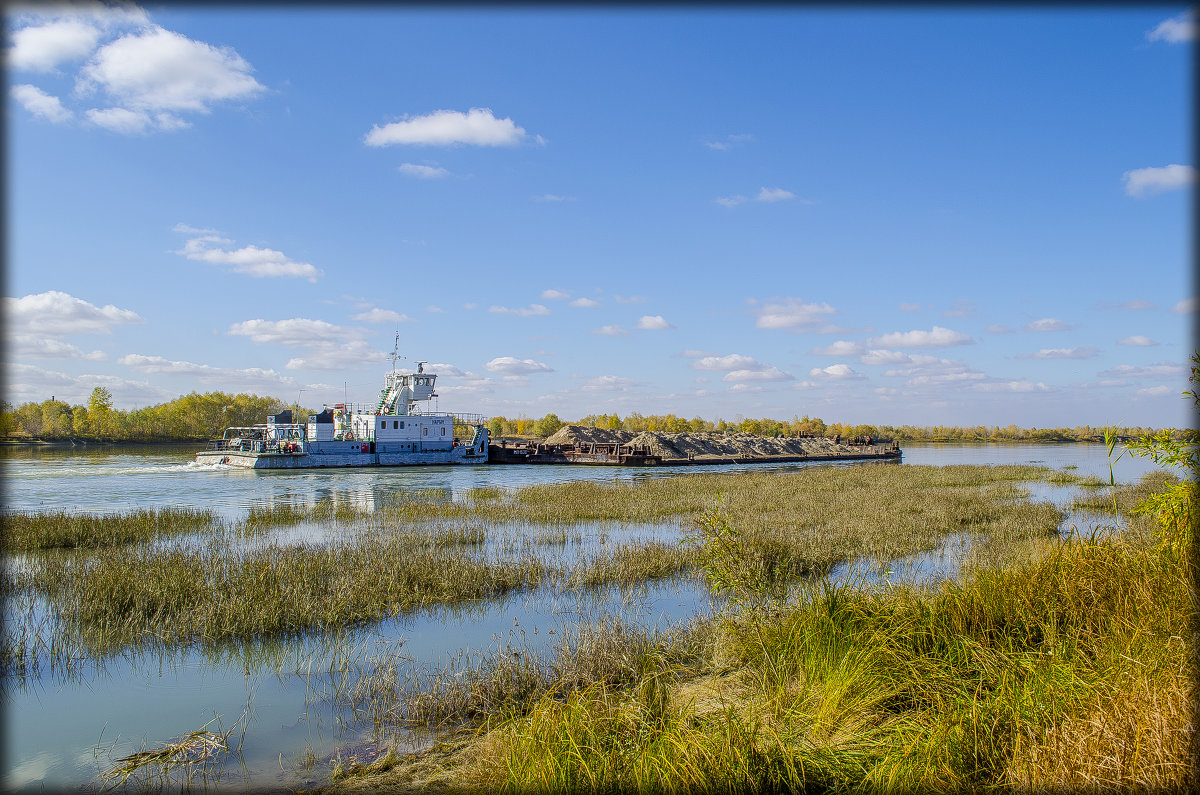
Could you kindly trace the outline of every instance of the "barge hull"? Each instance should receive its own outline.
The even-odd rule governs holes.
[[[295,453],[265,453],[226,450],[201,452],[196,455],[196,462],[203,465],[223,465],[254,469],[296,469],[419,466],[484,464],[488,459],[482,455],[464,455],[449,451],[437,451],[396,454],[383,453],[309,454],[301,452]]]

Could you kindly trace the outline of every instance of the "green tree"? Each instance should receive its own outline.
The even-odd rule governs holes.
[[[564,424],[556,414],[549,413],[534,424],[534,435],[544,438],[549,437],[562,428]]]

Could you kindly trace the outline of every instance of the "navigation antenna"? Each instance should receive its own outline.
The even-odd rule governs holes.
[[[392,363],[392,369],[393,375],[396,371],[396,363],[398,359],[405,358],[398,355],[399,335],[397,330],[395,337],[395,341],[393,351],[390,356]]]

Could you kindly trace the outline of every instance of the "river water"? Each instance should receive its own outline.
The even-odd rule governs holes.
[[[231,738],[241,746],[235,760],[212,772],[213,790],[308,787],[327,778],[329,760],[352,751],[370,756],[371,728],[334,703],[340,679],[331,660],[400,650],[416,669],[437,669],[506,647],[546,650],[583,618],[617,614],[643,625],[665,627],[712,609],[706,595],[687,578],[624,592],[616,589],[580,595],[532,592],[462,608],[440,608],[380,622],[335,642],[322,636],[209,650],[188,648],[124,655],[65,674],[45,672],[26,680],[5,682],[1,785],[5,791],[97,789],[104,785],[97,775],[121,757],[200,729],[226,729],[243,720]],[[640,469],[574,466],[479,466],[260,472],[235,468],[198,466],[190,461],[197,446],[119,447],[11,447],[1,451],[7,511],[106,511],[187,506],[212,509],[233,520],[253,507],[283,503],[312,504],[322,499],[369,509],[407,491],[437,489],[450,496],[481,487],[519,488],[533,483],[661,477],[688,472],[760,469],[795,471],[811,466],[873,466],[894,464],[758,464]],[[914,444],[905,446],[902,465],[1033,464],[1109,479],[1110,469],[1103,444]],[[623,529],[594,524],[579,527],[577,548],[588,548],[609,535],[632,529],[640,536],[677,540],[682,530],[677,523]],[[1146,461],[1124,454],[1112,468],[1118,482],[1133,482],[1153,468]],[[932,576],[952,576],[961,547],[915,563]],[[1034,499],[1069,500],[1072,490],[1029,483]]]

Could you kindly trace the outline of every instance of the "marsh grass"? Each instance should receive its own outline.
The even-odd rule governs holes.
[[[3,514],[3,551],[7,553],[62,549],[97,549],[152,540],[210,529],[218,523],[213,511],[188,508],[165,508],[161,509],[141,509],[109,514],[95,514],[61,511],[42,513],[19,512]]]
[[[162,789],[170,786],[172,775],[182,769],[183,773],[179,786],[186,790],[198,774],[205,783],[222,756],[240,753],[246,730],[248,713],[244,713],[229,729],[222,731],[219,717],[215,717],[199,729],[179,738],[148,749],[143,745],[142,749],[119,759],[101,774],[108,788],[121,787],[134,779],[139,790]],[[237,747],[230,748],[230,740],[241,726],[241,734]],[[218,723],[217,732],[211,731],[207,728],[214,722]]]
[[[671,664],[669,653],[627,678],[592,677],[585,687],[550,690],[485,728],[446,775],[487,789],[513,791],[789,791],[832,788],[894,791],[1003,789],[1185,791],[1191,782],[1188,771],[1194,686],[1185,643],[1197,614],[1184,567],[1148,546],[1113,538],[1102,541],[1045,541],[1043,554],[1011,568],[977,572],[961,583],[947,582],[932,591],[901,587],[873,591],[827,583],[815,586],[781,613],[744,612],[724,623],[703,664]]]

